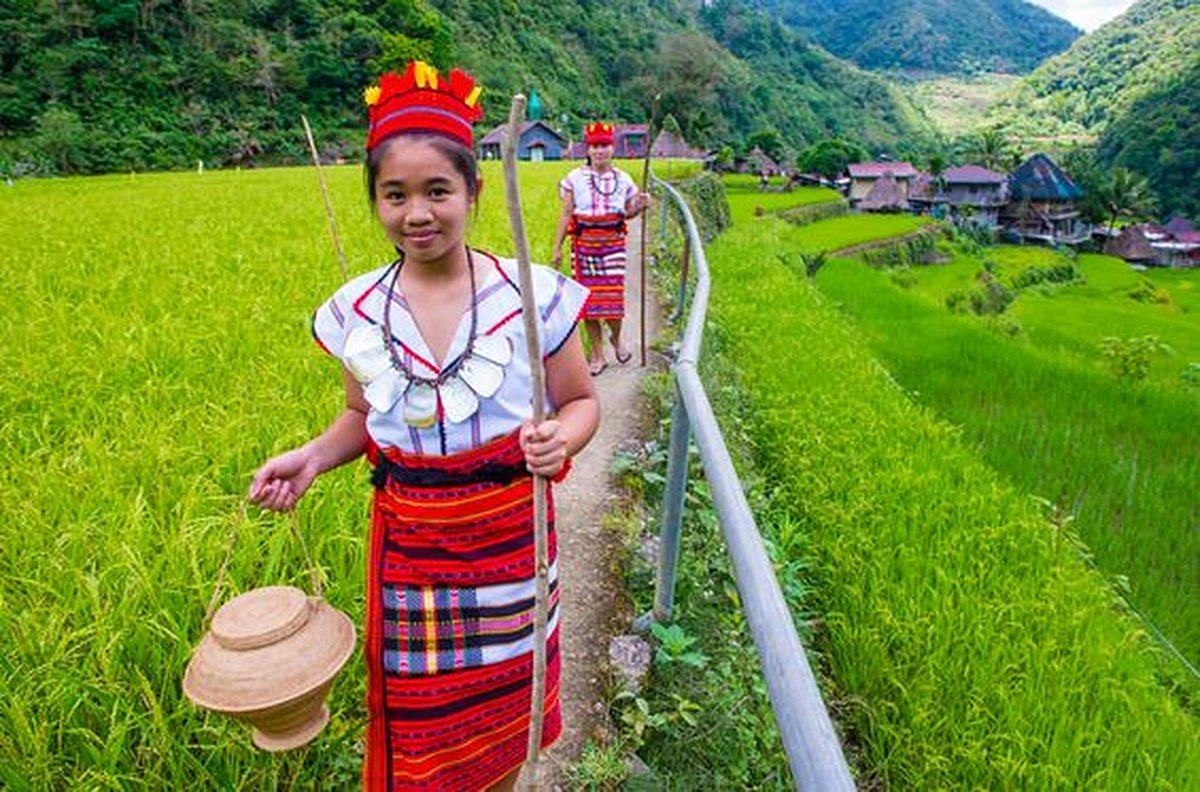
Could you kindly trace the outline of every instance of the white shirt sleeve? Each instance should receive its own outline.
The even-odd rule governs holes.
[[[585,302],[589,294],[588,289],[560,272],[541,265],[535,265],[532,269],[537,308],[541,322],[541,348],[544,358],[555,354],[568,339],[578,323]]]

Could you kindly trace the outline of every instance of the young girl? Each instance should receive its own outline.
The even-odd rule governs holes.
[[[532,473],[559,478],[598,426],[598,404],[576,327],[587,289],[546,267],[533,268],[550,420],[531,425],[531,377],[515,262],[467,246],[463,235],[480,190],[470,125],[481,116],[474,80],[456,69],[445,79],[423,63],[413,62],[403,76],[384,74],[377,88],[368,89],[367,185],[381,224],[400,255],[395,262],[351,280],[317,310],[312,331],[319,345],[342,362],[347,406],[320,437],[266,462],[254,477],[248,497],[266,509],[291,510],[318,475],[366,453],[374,467],[365,636],[369,718],[363,779],[368,790],[468,790],[512,788],[526,752],[530,710],[535,578],[532,517]],[[557,563],[550,502],[550,596],[543,747],[560,735]]]
[[[588,154],[588,164],[572,170],[560,183],[562,210],[553,247],[553,262],[556,267],[560,264],[562,243],[569,233],[572,238],[573,275],[591,291],[584,312],[584,323],[590,340],[589,369],[593,376],[601,373],[607,365],[603,345],[601,321],[608,323],[615,359],[622,366],[630,360],[632,354],[620,340],[624,313],[626,250],[626,220],[640,214],[647,205],[648,197],[639,191],[630,176],[613,165],[614,143],[613,126],[605,123],[591,123],[584,128]]]

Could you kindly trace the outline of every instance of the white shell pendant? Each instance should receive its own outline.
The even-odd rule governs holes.
[[[343,351],[343,357],[347,367],[358,382],[368,384],[378,377],[387,369],[391,368],[391,361],[387,351],[381,329],[375,326],[361,325],[350,332],[347,337]]]
[[[483,357],[477,356],[474,352],[464,359],[457,373],[457,377],[461,378],[475,393],[484,398],[491,398],[499,389],[505,375],[504,369],[496,363]]]
[[[415,383],[409,389],[405,397],[404,416],[406,423],[415,428],[427,428],[433,426],[436,421],[437,413],[437,392],[433,386],[425,383]]]
[[[457,375],[450,377],[441,384],[440,389],[442,404],[447,419],[453,423],[460,423],[476,413],[479,407],[479,401],[472,389]]]
[[[404,374],[392,368],[376,378],[364,387],[363,394],[370,406],[378,412],[383,413],[390,411],[404,393],[409,381]]]
[[[512,357],[512,343],[508,336],[482,335],[473,339],[472,352],[500,366],[508,365]]]

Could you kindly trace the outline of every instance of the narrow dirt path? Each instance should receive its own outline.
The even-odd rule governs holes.
[[[609,673],[608,647],[612,635],[628,631],[630,619],[617,562],[620,538],[604,525],[620,499],[610,480],[610,465],[616,449],[638,433],[642,408],[642,381],[651,370],[657,357],[648,352],[646,368],[639,365],[640,271],[640,219],[629,224],[629,264],[626,283],[626,318],[622,334],[634,358],[624,366],[616,365],[611,348],[607,349],[608,368],[596,378],[601,406],[601,422],[596,436],[574,460],[571,474],[554,492],[556,510],[561,586],[561,623],[563,736],[546,755],[541,789],[564,788],[563,769],[576,761],[588,739],[606,722],[605,688]],[[647,347],[656,339],[660,319],[654,294],[647,297]]]

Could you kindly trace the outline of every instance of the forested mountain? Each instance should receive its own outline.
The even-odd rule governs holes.
[[[1176,214],[1200,219],[1200,103],[1200,58],[1193,58],[1189,66],[1174,73],[1130,104],[1127,110],[1112,120],[1105,129],[1099,142],[1098,160],[1106,165],[1123,167],[1146,176],[1158,198],[1160,216],[1166,218]]]
[[[1051,60],[1023,80],[1014,93],[990,112],[993,121],[1022,136],[1099,136],[1099,161],[1102,166],[1121,165],[1148,177],[1160,200],[1160,210],[1200,213],[1200,195],[1195,176],[1200,170],[1200,27],[1200,4],[1193,0],[1139,0],[1126,13],[1075,43],[1066,53]]]
[[[1049,57],[1066,49],[1081,33],[1065,20],[1024,0],[752,0],[753,4],[808,35],[826,49],[865,68],[875,70],[908,70],[943,73],[977,72],[1027,72]]]
[[[992,112],[997,119],[1044,134],[1098,134],[1111,120],[1127,112],[1136,99],[1170,81],[1200,55],[1200,4],[1193,0],[1139,0],[1126,13],[1076,42],[1067,52],[1048,61],[1021,82],[1016,92]]]
[[[928,140],[929,124],[888,83],[833,58],[737,0],[699,4],[686,0],[546,0],[536,3],[501,0],[202,0],[170,4],[132,0],[15,0],[0,5],[0,170],[12,172],[84,172],[195,166],[197,159],[226,164],[304,159],[298,116],[307,112],[328,152],[358,154],[365,116],[360,93],[383,70],[401,68],[413,56],[443,67],[463,65],[485,86],[486,125],[503,121],[512,92],[538,90],[549,121],[575,136],[584,118],[643,121],[655,94],[695,145],[741,145],[755,133],[774,132],[793,150],[834,133],[878,150]]]

